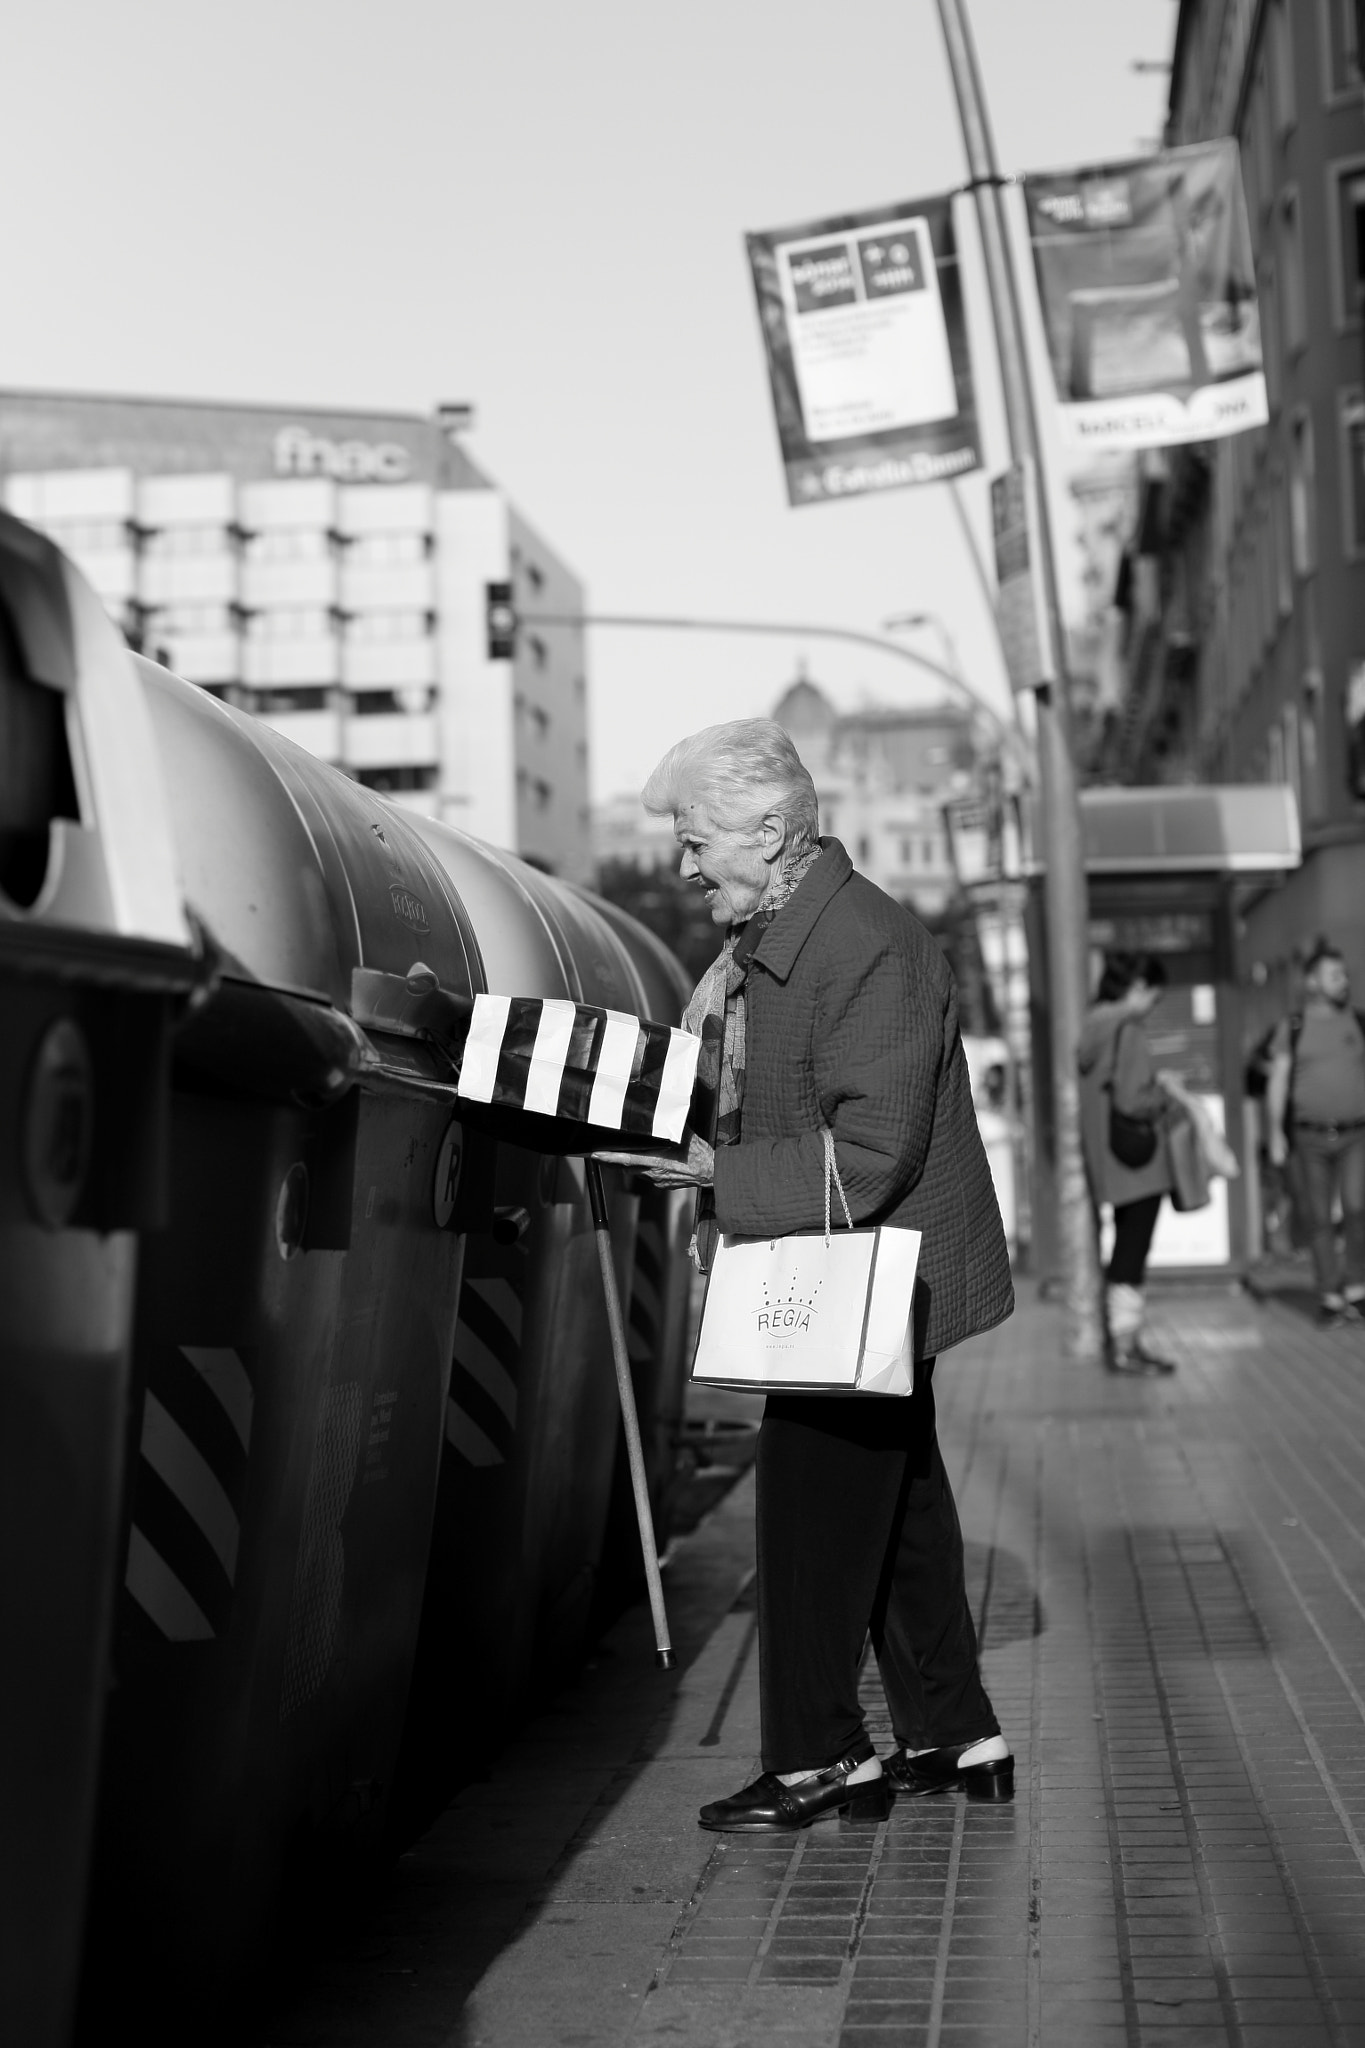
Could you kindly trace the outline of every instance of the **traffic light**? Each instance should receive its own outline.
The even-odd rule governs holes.
[[[486,583],[486,621],[487,657],[491,660],[515,658],[517,644],[518,622],[511,582]]]

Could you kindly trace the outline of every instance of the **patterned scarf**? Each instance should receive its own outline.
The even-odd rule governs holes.
[[[700,980],[682,1018],[683,1028],[701,1039],[691,1122],[698,1134],[716,1146],[731,1145],[740,1139],[745,1070],[746,1018],[745,986],[750,960],[764,932],[820,856],[819,844],[788,858],[768,897],[745,923],[730,927],[719,955]],[[710,1189],[703,1188],[691,1253],[700,1270],[707,1271],[714,1239],[714,1198]]]

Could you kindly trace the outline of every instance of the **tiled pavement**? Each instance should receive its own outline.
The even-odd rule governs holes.
[[[698,1626],[690,1664],[668,1704],[650,1707],[647,1686],[585,1684],[455,1805],[410,1862],[377,1930],[406,2002],[351,1979],[351,1997],[277,2016],[271,2041],[457,2043],[469,2048],[668,2041],[680,2048],[1055,2048],[1365,2046],[1365,1332],[1319,1333],[1286,1308],[1222,1291],[1158,1300],[1155,1323],[1181,1370],[1171,1382],[1120,1383],[1059,1359],[1054,1312],[1029,1302],[1003,1330],[944,1359],[939,1378],[941,1429],[962,1512],[988,1682],[1019,1761],[1014,1804],[975,1807],[956,1797],[901,1803],[883,1828],[816,1827],[792,1840],[705,1836],[691,1824],[697,1802],[744,1781],[758,1748],[754,1621],[744,1596]],[[748,1561],[745,1487],[691,1541],[710,1563],[712,1599]],[[618,1633],[619,1680],[642,1658],[638,1616]],[[526,1812],[530,1784],[557,1797],[555,1827]],[[864,1677],[874,1733],[886,1732],[874,1667]]]

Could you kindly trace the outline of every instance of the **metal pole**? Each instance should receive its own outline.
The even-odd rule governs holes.
[[[661,1669],[674,1669],[677,1659],[671,1645],[627,1345],[611,1243],[608,1208],[599,1163],[589,1155],[584,1162],[604,1288],[619,1397],[656,1642],[656,1665]]]
[[[1103,1351],[1103,1325],[1097,1251],[1081,1147],[1077,1054],[1086,998],[1085,971],[1086,890],[1078,803],[1069,743],[1065,678],[1056,687],[1037,690],[1037,746],[1044,859],[1052,1074],[1054,1102],[1055,1192],[1067,1350],[1071,1355],[1098,1361]],[[1034,399],[1026,359],[1018,288],[1000,193],[1001,182],[964,0],[938,0],[980,227],[999,356],[1012,459],[1032,458],[1039,483],[1043,584],[1059,666],[1064,666],[1064,640]]]

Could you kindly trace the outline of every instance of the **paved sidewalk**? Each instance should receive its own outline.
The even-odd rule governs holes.
[[[824,1824],[791,1840],[708,1836],[694,1826],[695,1806],[749,1777],[757,1751],[757,1661],[745,1580],[751,1554],[749,1479],[679,1549],[669,1569],[687,1668],[661,1699],[641,1615],[627,1616],[585,1678],[466,1791],[404,1865],[371,1925],[252,2040],[493,2048],[658,2043],[684,2048],[1098,2048],[1179,2042],[1182,2048],[1365,2044],[1365,1331],[1320,1333],[1284,1306],[1216,1292],[1157,1300],[1154,1322],[1181,1371],[1172,1382],[1122,1382],[1059,1360],[1055,1311],[1028,1301],[1000,1332],[944,1358],[939,1381],[942,1438],[961,1506],[987,1679],[1018,1759],[1018,1797],[1011,1807],[972,1807],[957,1797],[900,1803],[886,1827],[855,1831]],[[874,1668],[865,1678],[875,1733],[886,1729]]]

